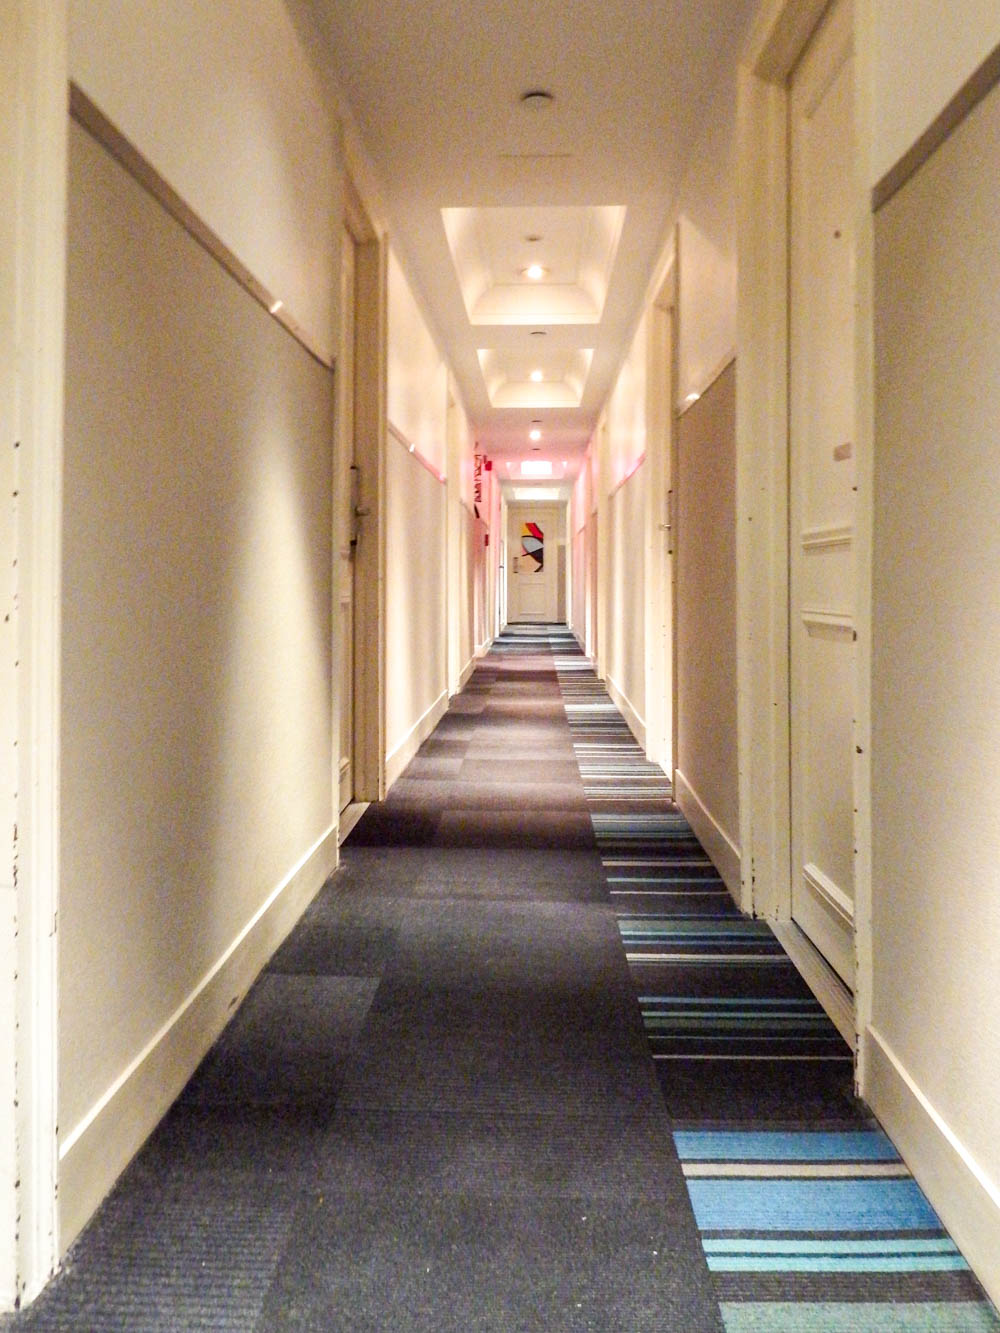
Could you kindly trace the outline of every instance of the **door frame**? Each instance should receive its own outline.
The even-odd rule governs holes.
[[[13,204],[0,228],[6,261],[0,267],[0,351],[0,445],[11,462],[16,501],[5,503],[0,545],[18,572],[1,594],[5,607],[0,636],[0,671],[10,686],[2,719],[4,785],[13,796],[14,837],[4,812],[7,835],[0,881],[0,1145],[0,1310],[31,1301],[56,1269],[60,1251],[58,1204],[58,951],[60,682],[63,424],[68,110],[67,19],[65,5],[44,0],[8,0],[0,30],[0,92],[13,140],[0,155],[0,190]]]
[[[789,342],[788,79],[827,8],[827,0],[767,0],[756,19],[739,72],[737,135],[738,186],[737,567],[738,741],[742,909],[770,919],[793,961],[857,1054],[856,1077],[863,1096],[866,1072],[865,1033],[871,1006],[870,706],[872,459],[873,436],[872,275],[873,229],[866,170],[870,149],[871,0],[853,0],[855,67],[855,129],[856,319],[854,352],[857,486],[855,600],[857,619],[853,785],[856,913],[854,1002],[825,962],[791,921],[789,618],[789,412],[788,389]]]
[[[388,237],[376,229],[349,172],[344,175],[343,224],[355,243],[355,334],[354,455],[361,468],[358,507],[367,511],[354,558],[354,634],[353,638],[354,726],[354,802],[378,801],[385,797],[385,702],[386,656],[385,629],[387,386],[388,294]],[[339,773],[339,689],[334,711]],[[335,611],[339,610],[339,572],[334,593]],[[337,420],[338,438],[342,438],[341,421]]]
[[[645,648],[646,750],[649,758],[660,765],[675,781],[677,724],[676,663],[676,510],[673,501],[677,471],[676,390],[677,381],[677,244],[676,228],[654,281],[654,294],[649,306],[649,335],[647,345],[647,429],[646,472]]]
[[[553,583],[557,619],[558,614],[559,594],[558,549],[560,544],[565,544],[570,525],[568,500],[563,499],[536,503],[524,500],[508,501],[505,508],[504,521],[504,532],[507,543],[507,559],[512,562],[514,555],[514,549],[510,541],[510,526],[512,522],[522,522],[521,515],[540,509],[550,510],[558,514],[559,532],[556,542],[552,543],[553,548],[548,558],[556,560],[557,565]],[[511,587],[510,570],[508,570],[506,582],[507,594],[506,623],[511,623],[510,591]],[[569,587],[566,573],[569,563],[567,559],[564,568],[564,597],[568,596]],[[536,623],[553,623],[547,620]],[[516,623],[534,623],[532,622],[512,622]]]

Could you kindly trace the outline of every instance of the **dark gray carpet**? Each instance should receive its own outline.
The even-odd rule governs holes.
[[[170,1112],[69,1255],[64,1272],[12,1329],[105,1331],[180,1330],[435,1333],[587,1330],[591,1333],[722,1333],[722,1325],[612,909],[551,655],[535,631],[523,652],[515,634],[498,645],[382,804],[369,808],[343,849],[343,863],[274,958]]]

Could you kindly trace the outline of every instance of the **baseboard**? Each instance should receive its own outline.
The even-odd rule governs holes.
[[[994,1303],[1000,1305],[1000,1189],[986,1175],[922,1092],[881,1034],[871,1025],[866,1032],[868,1049],[866,1085],[861,1091]]]
[[[289,873],[159,1031],[74,1128],[60,1139],[59,1186],[60,1251],[64,1253],[185,1085],[260,972],[337,865],[337,831],[331,827]]]
[[[738,906],[741,900],[740,852],[699,795],[678,768],[676,775],[674,798],[723,880]]]
[[[433,731],[448,708],[449,698],[445,689],[434,702],[408,731],[401,742],[387,755],[385,778],[387,791],[401,774],[416,753],[422,743]]]
[[[478,654],[474,654],[459,674],[458,689],[457,693],[462,690],[471,678],[478,661]]]
[[[787,954],[853,1052],[856,1045],[856,1025],[853,995],[800,928],[792,921],[769,920],[768,923]]]
[[[636,739],[645,752],[646,743],[646,730],[645,723],[638,713],[625,693],[609,673],[605,682],[610,697],[619,709]]]

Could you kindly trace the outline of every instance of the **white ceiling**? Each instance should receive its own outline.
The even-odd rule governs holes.
[[[292,7],[306,13],[383,186],[393,245],[455,372],[480,448],[495,459],[552,458],[560,475],[574,472],[629,344],[661,246],[685,162],[718,81],[731,75],[756,0],[404,0],[296,0]],[[554,98],[544,109],[522,103],[522,94],[542,88]],[[532,422],[540,423],[543,439],[535,446],[527,439]],[[539,281],[523,272],[533,261],[547,270]],[[531,369],[543,370],[541,385],[528,379]]]

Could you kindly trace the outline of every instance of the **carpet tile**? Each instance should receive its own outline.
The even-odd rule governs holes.
[[[850,1053],[764,923],[746,920],[673,800],[668,778],[646,758],[565,626],[511,626],[497,641],[384,801],[368,807],[342,849],[342,864],[283,943],[167,1115],[67,1255],[61,1274],[25,1313],[0,1319],[3,1331],[115,1333],[329,1333],[514,1333],[1000,1333],[1000,1324],[975,1278],[884,1134],[853,1098]]]
[[[644,1025],[727,1333],[868,1333],[937,1330],[1000,1330],[1000,1322],[962,1256],[888,1139],[852,1096],[853,1054],[797,973],[766,922],[743,917],[672,797],[667,777],[651,765],[580,653],[562,642],[556,664],[594,829]]]

